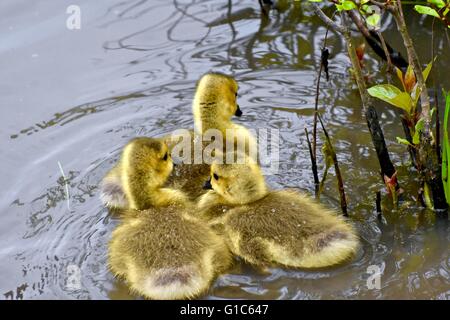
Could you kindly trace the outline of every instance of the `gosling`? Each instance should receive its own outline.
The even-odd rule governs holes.
[[[125,280],[132,291],[148,299],[189,299],[194,298],[206,292],[217,275],[229,268],[232,263],[232,256],[224,240],[203,223],[191,217],[191,214],[186,214],[189,210],[181,206],[173,205],[165,207],[153,208],[138,212],[129,210],[124,215],[122,221],[112,234],[112,238],[109,244],[109,267],[115,276]]]
[[[202,219],[210,219],[211,223],[220,224],[231,251],[249,263],[264,268],[272,265],[299,268],[320,268],[335,265],[350,259],[359,248],[359,240],[353,227],[340,216],[306,196],[292,190],[270,191],[265,183],[264,178],[258,165],[253,163],[241,164],[218,164],[214,163],[211,167],[211,177],[204,186],[211,189],[198,200],[198,207]]]
[[[149,138],[138,138],[133,140],[125,147],[120,164],[122,180],[127,200],[131,209],[123,210],[121,222],[113,232],[109,247],[109,266],[114,275],[126,280],[132,291],[150,299],[187,299],[195,297],[206,291],[215,277],[229,267],[232,261],[231,254],[223,239],[202,222],[193,217],[191,204],[182,192],[167,188],[161,188],[173,168],[167,145],[162,140]]]
[[[110,208],[121,209],[133,209],[140,210],[147,209],[152,206],[167,206],[176,203],[183,203],[187,201],[187,196],[182,192],[178,190],[162,187],[173,170],[173,164],[168,147],[164,140],[144,137],[140,137],[134,139],[127,143],[122,152],[119,162],[105,177],[102,181],[100,186],[101,192],[100,197],[103,203]]]
[[[207,73],[201,77],[197,84],[192,107],[195,128],[194,132],[189,132],[189,136],[182,137],[191,143],[191,162],[195,162],[194,150],[200,150],[203,157],[205,151],[206,143],[202,143],[202,135],[206,140],[206,135],[217,133],[221,135],[222,141],[217,141],[222,147],[219,152],[232,151],[227,149],[227,143],[229,144],[228,148],[238,149],[242,148],[246,155],[253,159],[257,159],[257,142],[253,135],[243,126],[233,123],[231,119],[234,116],[240,117],[242,112],[237,102],[238,83],[230,76],[219,73]],[[194,164],[183,164],[176,167],[168,182],[169,186],[177,188],[187,193],[192,199],[196,198],[204,193],[201,187],[203,181],[209,176],[210,166],[203,159],[202,163]],[[177,142],[180,142],[180,137],[175,135],[167,138],[169,146],[175,146]],[[213,159],[216,155],[212,149],[211,156]],[[200,144],[200,148],[196,148],[196,144]],[[215,132],[211,131],[214,128]]]

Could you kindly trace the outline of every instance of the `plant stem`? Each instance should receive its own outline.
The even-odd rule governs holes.
[[[389,10],[393,15],[407,51],[409,63],[412,67],[416,77],[418,87],[420,91],[421,112],[421,116],[424,120],[424,127],[420,137],[420,142],[418,150],[420,173],[430,188],[432,193],[434,208],[438,210],[448,209],[448,206],[445,197],[444,189],[440,178],[441,168],[433,146],[433,139],[431,131],[431,124],[430,101],[418,56],[414,48],[412,40],[408,32],[404,18],[401,1],[397,0],[393,4],[388,6]]]
[[[269,16],[264,4],[263,4],[262,0],[258,0],[260,7],[261,11],[265,17],[268,17]]]
[[[321,52],[320,64],[319,71],[317,79],[316,87],[315,102],[315,109],[313,121],[313,133],[312,152],[311,159],[313,170],[314,177],[315,183],[315,195],[318,199],[320,194],[320,189],[317,171],[317,123],[318,105],[319,99],[320,83],[322,71],[325,66],[325,71],[327,74],[327,81],[328,79],[328,73],[327,66],[324,65],[324,63],[328,63],[328,61],[323,61],[324,57],[324,52],[326,49],[326,45],[329,29],[329,27],[327,27],[323,46]],[[325,59],[329,58],[327,56]],[[308,140],[308,134],[307,137]],[[314,172],[315,167],[315,173]]]
[[[402,125],[405,135],[406,140],[411,144],[407,148],[411,158],[411,161],[413,165],[416,169],[420,169],[418,168],[417,159],[417,154],[416,150],[412,145],[412,138],[408,122],[405,118],[404,115],[400,115]]]
[[[412,40],[408,32],[404,18],[402,8],[401,1],[397,0],[394,6],[394,10],[391,10],[397,23],[397,27],[403,39],[405,48],[406,48],[408,57],[409,63],[412,67],[415,74],[420,92],[421,101],[422,113],[423,118],[425,119],[426,125],[430,126],[430,103],[428,93],[423,76],[420,62],[417,54],[414,48]]]
[[[378,36],[382,45],[383,50],[385,54],[388,67],[388,73],[390,74],[391,71],[394,70],[392,66],[392,63],[390,55],[386,44],[385,40],[380,31],[377,31]]]
[[[338,162],[333,146],[332,146],[330,138],[326,130],[320,115],[318,113],[318,118],[320,122],[323,131],[329,145],[331,149],[331,154],[332,156],[335,169],[336,176],[338,181],[338,186],[340,197],[341,210],[342,210],[344,216],[348,216],[346,199],[343,181]]]
[[[343,35],[346,41],[347,49],[353,69],[355,78],[361,98],[363,108],[368,126],[381,168],[381,178],[384,184],[384,176],[391,178],[396,171],[391,161],[386,145],[383,132],[379,122],[378,115],[373,105],[371,96],[368,93],[365,82],[357,56],[355,48],[353,44],[348,26],[344,15],[340,16],[342,17],[343,25],[338,25],[327,16],[323,12],[315,3],[311,3],[312,7],[319,18],[331,28]]]
[[[312,166],[313,175],[314,179],[315,187],[315,197],[318,198],[319,194],[319,180],[317,166],[316,158],[314,157],[312,148],[307,128],[304,128],[307,140],[309,150]]]

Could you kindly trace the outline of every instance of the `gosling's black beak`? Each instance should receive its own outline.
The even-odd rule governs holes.
[[[211,183],[211,178],[209,179],[204,183],[203,188],[205,190],[211,190],[213,189]]]
[[[238,104],[237,106],[237,110],[236,108],[235,116],[240,117],[241,117],[243,113],[242,112]]]

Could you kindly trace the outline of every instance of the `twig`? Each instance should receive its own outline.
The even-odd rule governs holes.
[[[381,58],[386,61],[391,60],[391,63],[401,69],[407,68],[408,64],[398,51],[395,51],[390,45],[380,38],[377,32],[370,31],[359,18],[356,14],[354,9],[347,12],[348,14],[361,33],[364,37],[366,41],[375,53]],[[382,40],[385,44],[383,46]],[[386,49],[388,53],[386,55]]]
[[[400,117],[406,140],[411,144],[407,148],[410,155],[413,166],[417,169],[419,169],[417,161],[417,155],[416,148],[412,146],[412,138],[408,122],[405,118],[404,115],[400,115]]]
[[[315,102],[314,114],[313,119],[313,134],[312,151],[314,162],[316,162],[316,155],[317,155],[316,151],[317,141],[317,122],[318,102],[319,98],[320,82],[321,75],[323,67],[323,63],[320,63],[319,71],[317,79],[316,87]]]
[[[387,3],[383,3],[378,1],[370,0],[369,1],[369,2],[382,8],[386,8],[387,7]]]
[[[384,176],[391,178],[396,171],[393,165],[388,152],[382,129],[379,122],[378,115],[373,105],[371,96],[368,93],[365,82],[354,46],[351,37],[349,28],[344,14],[341,17],[343,26],[338,25],[324,14],[320,8],[314,3],[310,3],[316,13],[328,26],[336,31],[341,32],[346,41],[348,54],[353,67],[355,78],[362,101],[362,105],[368,126],[381,168],[381,178],[384,184]]]
[[[264,16],[267,17],[269,16],[267,10],[266,10],[264,5],[262,1],[263,0],[258,0],[261,10]]]
[[[307,128],[303,129],[305,130],[308,146],[311,160],[312,166],[313,175],[314,179],[315,187],[315,197],[318,198],[319,192],[319,180],[318,176],[317,163],[315,157],[313,156],[313,152]]]
[[[382,45],[383,50],[385,54],[388,67],[388,73],[390,74],[393,69],[392,64],[391,57],[389,52],[384,38],[379,30],[378,29],[377,34],[378,36]]]
[[[318,118],[319,120],[325,136],[329,145],[331,149],[331,153],[333,160],[336,174],[338,182],[338,186],[340,197],[341,210],[342,210],[344,216],[348,216],[346,199],[343,181],[339,167],[338,161],[333,147],[329,136],[321,118],[320,114],[318,114]]]
[[[343,33],[347,32],[347,29],[342,26],[337,24],[337,23],[332,20],[327,16],[325,14],[316,3],[311,3],[312,7],[314,11],[325,24],[330,28],[341,33]]]
[[[326,45],[329,29],[328,25],[327,27],[323,47],[321,51],[321,55],[319,71],[316,86],[315,105],[313,121],[313,132],[312,153],[312,157],[311,159],[313,168],[316,167],[316,176],[317,174],[317,122],[318,104],[319,98],[320,84],[321,76],[323,68],[325,68],[326,75],[327,81],[329,80],[328,69],[328,56],[329,56],[327,48],[326,50]],[[316,198],[320,197],[319,196],[319,180],[315,178],[316,187],[315,194]]]

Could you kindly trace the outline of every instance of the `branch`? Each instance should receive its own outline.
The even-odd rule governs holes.
[[[339,26],[323,13],[323,12],[316,4],[311,3],[316,13],[328,26],[341,33],[344,37],[346,42],[348,54],[352,64],[355,78],[361,98],[363,109],[376,153],[380,164],[382,181],[384,182],[384,176],[391,178],[396,172],[389,155],[386,145],[383,132],[379,122],[378,115],[373,105],[371,96],[368,93],[362,71],[357,56],[354,44],[352,42],[350,31],[347,20],[343,14],[341,17],[343,25]]]
[[[369,45],[376,54],[381,58],[386,61],[390,60],[396,66],[401,69],[403,68],[407,68],[408,64],[404,59],[399,52],[394,50],[390,45],[385,42],[380,32],[370,31],[356,14],[356,10],[347,11],[354,23],[362,34]]]
[[[361,97],[364,110],[366,112],[368,108],[372,103],[372,99],[367,90],[363,74],[361,68],[351,36],[350,30],[346,20],[345,15],[342,15],[342,19],[345,26],[343,35],[346,41],[348,54],[350,58],[353,68],[354,74],[356,81]]]
[[[407,29],[403,14],[402,7],[400,0],[396,0],[395,10],[392,11],[394,17],[399,31],[403,39],[405,47],[407,52],[409,63],[412,67],[416,77],[418,85],[421,91],[420,96],[421,97],[422,115],[425,120],[425,127],[429,128],[431,120],[430,117],[430,103],[428,94],[427,90],[423,76],[420,62],[417,54],[414,48],[412,40],[407,30]]]
[[[388,7],[388,3],[385,3],[373,0],[369,0],[370,3],[375,5],[381,8],[386,8]]]
[[[263,4],[262,0],[258,0],[260,7],[261,11],[265,17],[268,17],[269,15],[266,9],[264,4]]]
[[[320,8],[317,4],[313,3],[311,3],[312,6],[314,11],[323,22],[330,28],[340,33],[345,33],[347,30],[343,26],[339,25],[328,17]]]
[[[318,175],[317,164],[315,156],[313,155],[313,151],[309,137],[309,134],[307,128],[304,128],[306,136],[312,165],[312,168],[315,186],[315,197],[317,198],[319,194],[319,180]]]

